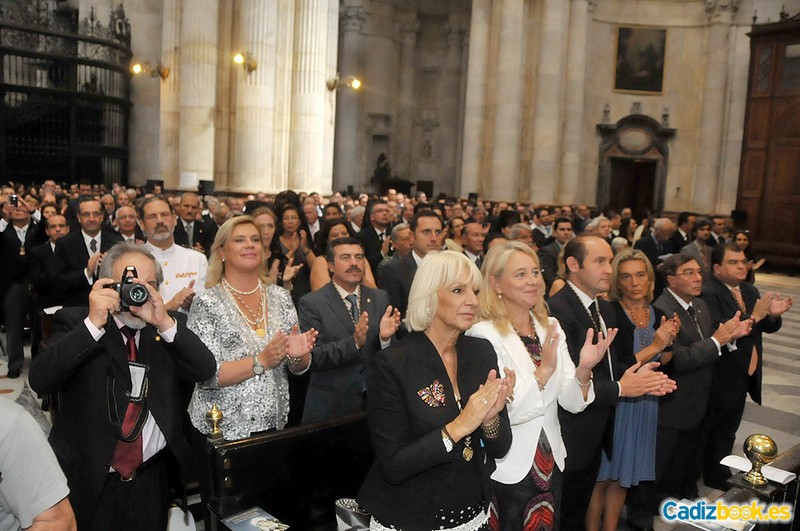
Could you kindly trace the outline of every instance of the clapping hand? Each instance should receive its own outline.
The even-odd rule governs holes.
[[[390,340],[392,336],[396,333],[400,326],[400,318],[401,318],[399,310],[389,305],[382,317],[380,323],[380,340],[385,342]]]
[[[299,358],[308,355],[314,347],[319,332],[313,328],[301,334],[298,325],[294,325],[288,338],[288,350],[287,355],[292,358]]]
[[[768,312],[769,316],[773,318],[777,318],[790,309],[793,304],[793,297],[784,297],[779,294],[774,294],[771,300]]]

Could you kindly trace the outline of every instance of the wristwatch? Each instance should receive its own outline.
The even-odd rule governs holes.
[[[265,371],[265,367],[260,362],[258,358],[258,355],[254,355],[253,358],[253,371],[256,376],[258,376],[262,375]]]

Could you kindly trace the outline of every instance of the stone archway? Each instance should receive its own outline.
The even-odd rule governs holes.
[[[675,135],[676,130],[669,127],[667,123],[660,123],[647,115],[633,114],[620,119],[616,124],[600,123],[596,127],[601,137],[599,152],[599,168],[596,198],[596,205],[601,208],[617,207],[615,199],[631,200],[629,205],[636,211],[647,210],[660,213],[664,207],[669,152],[668,141]],[[636,182],[642,179],[652,179],[651,183]],[[619,173],[627,167],[634,168],[623,174]],[[646,193],[646,197],[640,197],[643,189]]]

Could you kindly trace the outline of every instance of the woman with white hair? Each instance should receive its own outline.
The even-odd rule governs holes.
[[[472,326],[478,311],[476,292],[481,284],[481,274],[465,255],[449,251],[428,253],[417,270],[410,290],[406,321],[409,334],[376,356],[370,370],[367,399],[367,416],[375,459],[358,496],[359,504],[372,514],[370,529],[440,529],[489,530],[489,505],[492,495],[489,477],[494,468],[495,460],[505,455],[511,443],[511,432],[505,405],[514,384],[514,374],[507,371],[505,379],[499,378],[496,355],[486,340],[464,336],[463,332]]]
[[[566,450],[561,435],[558,413],[559,406],[572,413],[582,412],[595,398],[591,374],[593,367],[600,361],[617,331],[613,329],[593,346],[594,333],[591,328],[587,333],[577,369],[570,357],[565,337],[557,320],[549,316],[544,299],[545,286],[536,252],[521,242],[509,241],[491,249],[485,258],[482,268],[487,279],[479,296],[481,321],[468,330],[468,335],[488,339],[494,348],[500,368],[514,371],[516,378],[512,402],[507,406],[512,427],[513,441],[508,454],[497,461],[497,467],[492,476],[496,497],[500,529],[512,531],[524,529],[558,529],[561,487],[561,472],[565,464]]]

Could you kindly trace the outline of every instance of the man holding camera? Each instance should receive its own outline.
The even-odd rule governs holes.
[[[170,462],[177,462],[185,486],[190,446],[183,429],[185,405],[180,396],[181,384],[209,380],[217,367],[213,355],[194,333],[187,329],[184,314],[167,311],[157,289],[162,276],[154,256],[141,246],[120,243],[106,253],[100,269],[100,279],[94,283],[88,298],[89,308],[66,308],[56,313],[54,331],[48,346],[33,361],[29,377],[31,388],[40,393],[60,392],[60,408],[50,436],[50,442],[69,483],[70,497],[80,530],[124,529],[145,531],[165,529],[171,495],[167,472]]]

